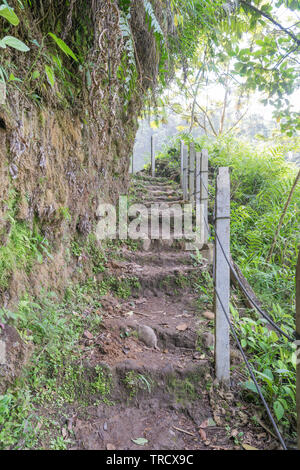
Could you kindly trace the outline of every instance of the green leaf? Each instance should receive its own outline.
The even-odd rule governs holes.
[[[37,70],[35,70],[32,75],[32,79],[34,80],[40,77],[40,72]]]
[[[56,43],[61,50],[68,56],[72,57],[75,61],[79,61],[78,60],[76,56],[72,50],[67,45],[63,40],[59,38],[53,33],[48,33],[51,37]]]
[[[2,42],[6,45],[23,52],[27,52],[31,49],[21,41],[13,36],[5,36],[2,40]]]
[[[139,438],[135,439],[132,439],[133,442],[138,445],[143,446],[148,443],[148,440],[143,438]]]
[[[244,388],[245,388],[255,393],[258,393],[257,389],[253,381],[251,380],[247,381],[243,383]]]
[[[207,423],[207,427],[215,427],[216,425],[215,421],[211,418],[208,418]]]
[[[1,81],[5,83],[6,82],[5,75],[6,75],[5,71],[1,66],[0,68],[0,80],[1,78],[0,82],[1,84]]]
[[[1,16],[8,20],[12,25],[16,26],[19,24],[19,20],[17,16],[14,12],[12,8],[11,8],[6,5],[1,5],[0,8],[0,16]]]
[[[49,66],[47,65],[45,66],[45,70],[48,80],[49,84],[53,87],[55,83],[55,77],[53,69]]]
[[[277,400],[274,404],[274,411],[279,422],[279,420],[281,420],[284,414],[284,409],[280,402],[278,401]]]
[[[11,71],[9,78],[9,82],[13,81],[22,82],[22,80],[14,76],[14,75]]]
[[[276,373],[283,375],[289,374],[290,372],[289,370],[285,369],[276,369]]]
[[[263,380],[267,383],[268,383],[268,385],[272,386],[273,380],[274,382],[274,378],[271,372],[271,375],[267,373],[264,373],[257,371],[256,370],[256,374],[260,376],[262,379]],[[264,372],[266,372],[265,370]]]

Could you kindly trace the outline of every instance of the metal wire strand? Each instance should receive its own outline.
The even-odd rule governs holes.
[[[273,417],[270,410],[268,405],[263,395],[260,387],[256,379],[252,368],[246,356],[238,338],[235,330],[230,320],[217,290],[214,281],[214,289],[226,318],[235,340],[242,355],[247,368],[249,372],[254,383],[258,393],[261,399],[271,422],[279,440],[284,450],[287,450],[287,447],[283,438]]]
[[[242,285],[231,263],[226,254],[218,235],[216,228],[214,223],[214,229],[216,238],[220,246],[222,252],[227,263],[230,268],[233,275],[239,284],[244,294],[251,302],[255,308],[268,323],[279,333],[293,343],[296,339],[292,337],[286,333],[272,320],[270,316],[266,314],[256,302],[250,296],[246,290]],[[200,173],[196,176],[200,176],[202,184],[209,195],[211,195],[208,189],[204,183]],[[204,217],[204,221],[208,230],[210,229],[208,223]],[[199,191],[192,194],[192,196],[199,194]]]
[[[260,387],[256,379],[255,375],[251,366],[241,345],[236,332],[232,324],[221,299],[215,284],[215,280],[213,280],[215,293],[218,299],[234,338],[241,353],[243,357],[246,366],[254,383],[258,393],[266,410],[266,411],[278,438],[284,450],[287,450],[287,446],[272,415],[269,407],[264,397]],[[218,235],[216,228],[214,223],[214,227],[216,238],[221,248],[224,257],[235,278],[236,278],[244,293],[251,301],[254,306],[259,312],[277,331],[288,339],[293,342],[294,340],[281,329],[250,297],[246,290],[241,285],[237,276],[233,268],[231,263],[226,254]],[[196,176],[196,177],[200,176],[202,184],[207,192],[209,194],[210,194],[209,190],[204,183],[200,172]],[[208,223],[204,217],[204,219],[208,232],[210,228]],[[200,191],[192,193],[192,197],[200,193]],[[193,173],[195,171],[189,171]],[[186,171],[187,168],[183,169]]]

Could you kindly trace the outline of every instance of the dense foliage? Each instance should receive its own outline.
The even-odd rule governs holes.
[[[211,72],[217,72],[225,81],[226,76],[235,77],[243,94],[258,90],[264,93],[264,99],[276,107],[277,119],[282,123],[282,128],[290,134],[299,128],[299,117],[288,98],[299,84],[299,63],[296,57],[300,47],[299,32],[299,22],[296,15],[299,5],[298,1],[232,0],[225,1],[183,0],[141,1],[144,8],[144,21],[152,35],[156,45],[154,49],[149,46],[145,36],[143,40],[153,63],[157,63],[159,78],[158,83],[154,75],[150,81],[142,83],[145,78],[140,66],[141,45],[134,36],[134,19],[132,13],[137,4],[129,0],[109,1],[100,8],[97,2],[65,1],[57,5],[51,1],[47,11],[41,2],[34,3],[29,0],[11,0],[10,5],[5,1],[0,7],[1,25],[5,35],[0,41],[0,46],[4,51],[0,58],[0,80],[7,82],[8,86],[21,87],[30,98],[39,102],[45,94],[48,84],[59,99],[73,101],[82,94],[82,87],[93,88],[95,77],[103,68],[98,70],[100,58],[111,61],[109,68],[117,67],[117,78],[124,87],[125,103],[139,88],[144,94],[156,83],[165,86],[179,64],[187,74],[189,69],[201,70],[202,80],[206,80]],[[17,49],[18,54],[29,53],[30,65],[24,78],[18,64],[22,60],[7,52],[11,48]],[[122,58],[115,63],[109,52],[111,43],[122,39]],[[98,16],[101,9],[105,9],[110,19],[107,25],[99,23]],[[280,7],[288,19],[289,26],[282,26],[277,17]],[[108,76],[109,84],[113,76]]]

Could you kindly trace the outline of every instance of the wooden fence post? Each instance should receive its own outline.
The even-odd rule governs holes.
[[[202,206],[203,210],[204,226],[203,235],[204,233],[204,238],[203,243],[207,245],[209,235],[208,224],[208,196],[209,198],[208,191],[208,151],[204,148],[201,155],[201,180],[200,199]]]
[[[201,152],[196,152],[196,192],[195,197],[196,203],[200,204],[201,202]]]
[[[296,343],[297,347],[296,352],[296,397],[297,419],[298,446],[299,451],[300,449],[300,245],[299,250],[297,267],[296,272]]]
[[[155,177],[155,147],[154,136],[151,136],[151,165],[152,177]]]
[[[194,202],[195,198],[195,194],[194,196],[195,190],[195,147],[193,143],[190,143],[189,160],[189,198],[190,202]]]
[[[184,146],[183,149],[183,181],[182,185],[183,191],[183,198],[186,202],[188,199],[188,150],[186,146]]]
[[[195,178],[196,179],[195,186],[195,197],[196,219],[196,225],[197,229],[201,229],[199,235],[201,244],[202,246],[203,240],[203,229],[202,222],[203,224],[202,216],[203,212],[201,204],[201,179],[200,175],[201,167],[201,152],[196,152],[196,157]]]
[[[184,159],[184,145],[183,141],[180,141],[180,163],[181,167],[180,176],[180,180],[182,191],[183,189],[183,177]]]
[[[215,205],[216,225],[216,232],[217,234],[215,244],[214,270],[215,284],[215,299],[214,303],[215,315],[215,360],[216,378],[221,382],[228,383],[230,379],[230,355],[229,332],[230,328],[223,309],[224,308],[230,319],[229,309],[230,287],[230,268],[224,255],[224,252],[229,260],[230,252],[230,183],[229,168],[225,167],[220,167],[218,173],[216,183],[216,200]],[[225,252],[222,251],[221,244]]]

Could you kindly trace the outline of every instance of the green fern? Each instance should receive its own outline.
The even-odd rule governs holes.
[[[154,12],[152,5],[149,0],[144,0],[144,6],[146,14],[146,20],[148,24],[150,30],[152,30],[157,44],[160,52],[160,57],[159,70],[163,79],[165,71],[163,67],[168,58],[168,54],[164,36],[163,32]]]
[[[125,94],[126,100],[125,105],[128,104],[134,90],[138,74],[137,69],[135,57],[134,40],[130,26],[129,22],[130,20],[130,8],[126,15],[123,11],[120,17],[120,21],[119,25],[125,45],[125,53],[118,71],[119,80],[120,78],[124,83]]]
[[[148,0],[144,0],[144,6],[146,14],[146,20],[148,23],[150,31],[152,29],[155,35],[159,37],[159,42],[164,41],[164,37],[163,32],[157,19],[154,12],[153,8],[151,4]]]

